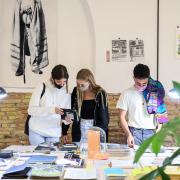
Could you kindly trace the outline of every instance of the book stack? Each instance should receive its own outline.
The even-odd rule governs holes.
[[[67,168],[65,171],[65,173],[63,179],[66,180],[72,180],[70,179],[77,180],[96,180],[97,178],[97,176],[96,169],[94,168],[89,169],[85,168]]]
[[[120,168],[105,168],[104,171],[105,179],[108,180],[124,180],[126,176],[126,174],[124,170]]]
[[[143,167],[139,167],[132,169],[131,174],[130,172],[131,177],[135,177],[133,178],[138,179],[142,177],[146,174],[147,174],[152,171],[156,169],[156,167],[154,166],[147,166]]]
[[[78,168],[83,167],[85,162],[84,159],[78,158],[74,158],[72,159],[59,159],[55,162],[57,163],[55,164],[62,165],[65,167],[71,167]]]
[[[39,145],[34,149],[34,152],[39,153],[50,154],[51,151],[55,151],[56,150],[55,147],[51,146]]]
[[[26,164],[25,163],[20,165],[10,167],[7,171],[6,169],[6,172],[3,174],[2,179],[24,179],[28,177],[28,174],[31,169],[31,167],[26,167]]]
[[[60,147],[59,148],[60,151],[73,151],[77,150],[78,146],[75,144],[66,144],[64,145],[63,145]]]
[[[39,155],[34,155],[30,157],[26,162],[27,166],[32,166],[38,164],[52,164],[56,162],[57,158],[57,156],[53,156]]]
[[[34,166],[31,172],[30,177],[33,179],[60,179],[62,177],[64,168],[63,167],[63,166],[51,164],[36,164],[38,165]]]
[[[0,150],[0,158],[4,158],[4,159],[13,157],[13,151],[11,150]]]
[[[111,156],[118,157],[126,157],[130,156],[131,152],[129,147],[127,145],[113,144],[109,144],[111,143],[107,144],[107,154],[108,152]]]

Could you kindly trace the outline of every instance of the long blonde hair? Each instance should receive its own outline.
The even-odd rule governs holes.
[[[96,84],[94,76],[92,72],[88,69],[81,69],[78,73],[76,79],[77,80],[82,80],[90,83],[89,87],[92,92],[96,95],[98,91],[103,90],[102,87]],[[78,89],[80,88],[77,88],[77,97],[78,109],[78,113],[80,117],[81,108],[83,100],[83,92]]]

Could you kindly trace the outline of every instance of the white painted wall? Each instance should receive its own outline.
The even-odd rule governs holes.
[[[58,34],[57,38],[58,40],[57,49],[58,57],[57,62],[66,65],[70,74],[69,84],[70,88],[70,92],[76,84],[76,75],[78,71],[82,68],[88,68],[94,71],[93,66],[94,68],[94,56],[93,45],[94,47],[93,40],[94,42],[93,37],[92,27],[87,8],[83,1],[85,0],[59,0],[58,3],[58,18],[57,22],[58,28]]]
[[[175,49],[175,40],[176,26],[180,24],[180,1],[178,0],[161,0],[160,3],[160,67],[159,72],[160,70],[160,76],[159,78],[165,87],[167,91],[168,92],[171,88],[172,90],[172,80],[176,80],[176,81],[180,82],[180,58],[178,59],[176,58]]]
[[[157,0],[68,0],[42,0],[43,7],[45,14],[48,40],[50,65],[43,70],[44,75],[38,76],[32,73],[27,62],[27,74],[31,74],[27,78],[27,84],[24,85],[22,77],[15,77],[11,69],[10,60],[10,48],[9,46],[11,38],[11,16],[13,9],[15,0],[0,0],[0,64],[0,86],[13,87],[16,88],[8,88],[9,91],[23,91],[28,87],[34,87],[38,82],[48,80],[53,66],[60,63],[67,66],[70,76],[70,92],[75,84],[76,75],[79,69],[84,68],[90,68],[95,74],[97,82],[105,88],[109,92],[113,93],[120,92],[133,84],[132,73],[134,66],[138,63],[132,62],[105,62],[106,49],[111,51],[111,40],[119,38],[129,40],[138,37],[143,39],[145,44],[145,64],[150,66],[152,76],[156,78],[156,4]],[[180,0],[160,0],[160,7],[160,78],[167,90],[171,88],[171,80],[175,80],[180,81],[179,71],[180,59],[175,59],[175,29],[179,22],[180,13],[179,9],[180,5]]]
[[[106,54],[106,50],[111,50],[111,40],[117,39],[119,38],[127,40],[136,39],[136,37],[143,38],[145,45],[145,60],[143,63],[150,65],[152,76],[156,78],[156,14],[156,0],[111,0],[88,0],[89,6],[90,7],[93,20],[96,38],[96,49],[95,70],[96,78],[99,84],[100,84],[109,92],[117,93],[122,91],[132,85],[133,82],[132,73],[134,66],[138,63],[126,62],[106,62],[105,56]]]

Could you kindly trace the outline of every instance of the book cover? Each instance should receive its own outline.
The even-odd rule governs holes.
[[[64,168],[62,168],[64,167],[60,165],[44,164],[41,164],[34,166],[31,172],[31,178],[49,178],[47,179],[52,178],[60,178],[62,176]]]
[[[120,180],[123,179],[121,180],[125,179],[126,175],[123,169],[119,168],[107,168],[103,170],[105,171],[104,172],[106,180],[116,180],[116,179]]]
[[[57,156],[52,156],[38,155],[34,155],[29,159],[27,160],[27,164],[34,164],[39,163],[50,164],[54,163],[57,159]]]

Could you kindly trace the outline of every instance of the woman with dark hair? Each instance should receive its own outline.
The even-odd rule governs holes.
[[[28,111],[28,114],[32,116],[31,117],[29,121],[29,141],[31,145],[37,145],[41,143],[47,142],[51,142],[55,143],[60,141],[61,133],[62,129],[61,127],[62,123],[61,119],[61,115],[63,115],[63,111],[62,108],[69,109],[71,105],[71,98],[69,94],[68,93],[68,80],[69,76],[66,67],[62,65],[56,65],[52,70],[51,74],[50,83],[42,84],[42,83],[37,86],[34,91],[30,100]],[[67,123],[71,123],[71,119],[66,119]],[[44,91],[43,95],[42,96],[43,89]]]
[[[79,117],[79,121],[74,121],[72,125],[72,141],[74,142],[78,142],[85,138],[86,140],[87,136],[87,130],[94,126],[100,127],[101,128],[105,131],[106,135],[106,140],[108,140],[108,128],[109,120],[108,105],[107,94],[104,89],[100,86],[96,84],[94,76],[90,70],[88,69],[81,69],[78,73],[76,78],[77,82],[77,87],[75,87],[72,93],[71,99],[72,103],[71,104],[71,108],[77,111]],[[67,133],[68,126],[63,127],[63,135],[66,135]]]

